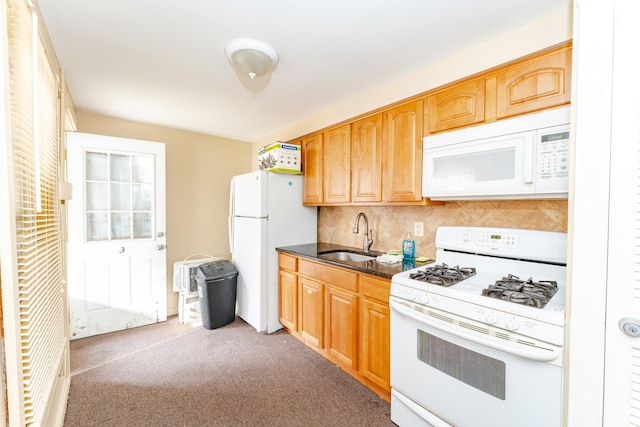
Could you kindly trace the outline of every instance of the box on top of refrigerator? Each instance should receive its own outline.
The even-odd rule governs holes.
[[[266,170],[272,172],[299,174],[301,173],[301,150],[300,146],[281,142],[278,142],[262,148],[259,152],[258,165],[260,170]]]

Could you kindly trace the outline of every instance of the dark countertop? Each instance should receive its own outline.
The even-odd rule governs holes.
[[[432,261],[428,261],[423,263],[417,262],[405,262],[394,264],[384,264],[373,261],[360,262],[344,261],[339,262],[331,260],[320,258],[317,253],[339,250],[365,254],[361,248],[357,248],[327,243],[313,243],[300,245],[281,247],[276,248],[277,252],[287,253],[296,256],[309,259],[331,265],[354,270],[360,272],[377,276],[389,279],[395,274],[405,270],[426,265]],[[376,256],[383,255],[383,252],[371,251],[367,253],[372,256]]]

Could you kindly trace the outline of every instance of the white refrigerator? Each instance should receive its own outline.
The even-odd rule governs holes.
[[[237,315],[251,325],[259,332],[271,333],[283,328],[279,322],[278,259],[277,247],[317,242],[317,208],[302,206],[302,176],[258,171],[233,177],[231,183],[229,214],[229,240],[233,263],[239,272],[237,282]]]

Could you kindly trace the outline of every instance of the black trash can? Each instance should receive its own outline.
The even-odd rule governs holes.
[[[235,312],[238,271],[230,261],[226,260],[218,260],[202,264],[198,268],[196,279],[198,289],[203,327],[207,329],[215,329],[226,325],[235,321]]]

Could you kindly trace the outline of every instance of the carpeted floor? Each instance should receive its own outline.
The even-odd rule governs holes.
[[[222,328],[209,331],[200,326],[179,324],[177,317],[172,317],[168,322],[72,341],[71,346],[71,389],[64,426],[280,426],[395,426],[390,420],[390,405],[340,369],[283,331],[268,335],[260,334],[240,319]]]

